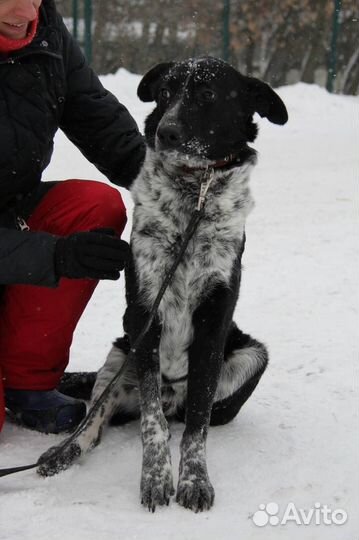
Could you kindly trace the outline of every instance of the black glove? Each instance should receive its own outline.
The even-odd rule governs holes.
[[[129,258],[130,254],[130,250],[129,245],[118,237],[112,229],[99,229],[91,231],[75,233],[63,238],[58,239],[55,246],[55,271],[58,277],[77,278],[104,279],[117,280],[120,275],[120,270],[123,270],[125,263]]]

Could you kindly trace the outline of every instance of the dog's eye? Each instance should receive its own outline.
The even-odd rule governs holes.
[[[213,90],[208,89],[201,91],[200,97],[203,102],[207,102],[207,103],[216,101],[217,95]]]
[[[164,100],[168,100],[170,97],[170,92],[167,88],[164,88],[160,89],[160,97]]]

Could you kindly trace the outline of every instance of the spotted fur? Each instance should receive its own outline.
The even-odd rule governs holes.
[[[143,458],[141,484],[141,500],[143,505],[154,511],[157,505],[169,504],[170,497],[174,492],[170,451],[168,443],[169,437],[169,432],[166,420],[162,411],[159,403],[153,402],[144,408],[141,420],[141,429],[143,448]]]
[[[158,505],[168,504],[174,494],[167,417],[176,417],[186,423],[181,445],[181,457],[176,499],[179,504],[196,512],[211,508],[214,501],[214,490],[208,475],[206,460],[206,440],[209,425],[223,424],[234,418],[255,388],[267,365],[268,357],[265,346],[239,330],[232,319],[239,292],[241,273],[241,260],[245,243],[245,221],[253,206],[249,185],[250,173],[256,162],[256,153],[246,143],[255,139],[257,129],[252,119],[254,111],[281,125],[287,121],[285,105],[266,83],[242,75],[225,63],[211,57],[183,62],[160,64],[146,74],[139,85],[138,94],[143,101],[156,101],[156,107],[146,120],[145,131],[148,148],[145,163],[131,190],[134,201],[133,227],[131,235],[132,260],[126,271],[127,310],[124,319],[125,337],[116,341],[97,379],[93,394],[94,401],[124,362],[129,350],[142,330],[159,289],[178,252],[184,233],[197,204],[201,183],[211,177],[205,205],[205,214],[193,236],[159,307],[158,314],[135,353],[135,363],[126,365],[121,379],[96,416],[74,442],[67,455],[53,457],[50,465],[42,464],[41,474],[52,474],[67,467],[75,459],[99,442],[103,425],[110,417],[120,423],[141,416],[141,433],[143,448],[141,487],[141,502],[153,512]]]
[[[188,361],[187,350],[193,338],[192,316],[202,297],[219,283],[229,284],[233,266],[243,241],[245,219],[254,204],[248,187],[249,175],[255,161],[254,155],[246,164],[227,173],[224,178],[220,171],[214,173],[214,178],[207,197],[206,213],[189,245],[182,261],[160,304],[159,313],[162,328],[160,346],[161,371],[168,379],[176,379],[188,373]],[[197,202],[202,172],[178,177],[171,163],[177,163],[176,154],[169,156],[165,168],[157,154],[149,150],[143,171],[137,179],[131,191],[135,204],[131,242],[138,280],[140,300],[147,309],[151,308],[166,274],[179,248],[179,240],[183,235]],[[240,206],[240,210],[233,211],[236,204]]]

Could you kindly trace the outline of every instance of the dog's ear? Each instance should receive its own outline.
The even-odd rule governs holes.
[[[245,77],[249,88],[250,100],[252,103],[255,111],[262,117],[266,117],[270,122],[281,125],[285,124],[288,119],[288,115],[287,110],[283,102],[276,92],[267,84],[255,78]]]
[[[150,102],[155,100],[156,92],[158,87],[158,83],[165,73],[167,73],[174,64],[174,62],[169,62],[167,63],[161,63],[157,65],[147,72],[143,77],[139,85],[137,90],[137,94],[140,100],[144,102]]]

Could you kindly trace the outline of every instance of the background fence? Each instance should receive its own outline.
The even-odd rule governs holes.
[[[332,91],[357,95],[359,87],[359,45],[358,40],[359,4],[352,0],[283,0],[276,2],[268,0],[160,0],[57,0],[58,5],[71,31],[77,36],[94,68],[100,74],[114,72],[121,66],[133,72],[142,73],[158,62],[208,54],[226,59],[244,73],[262,78],[275,86],[301,81],[320,84]]]

